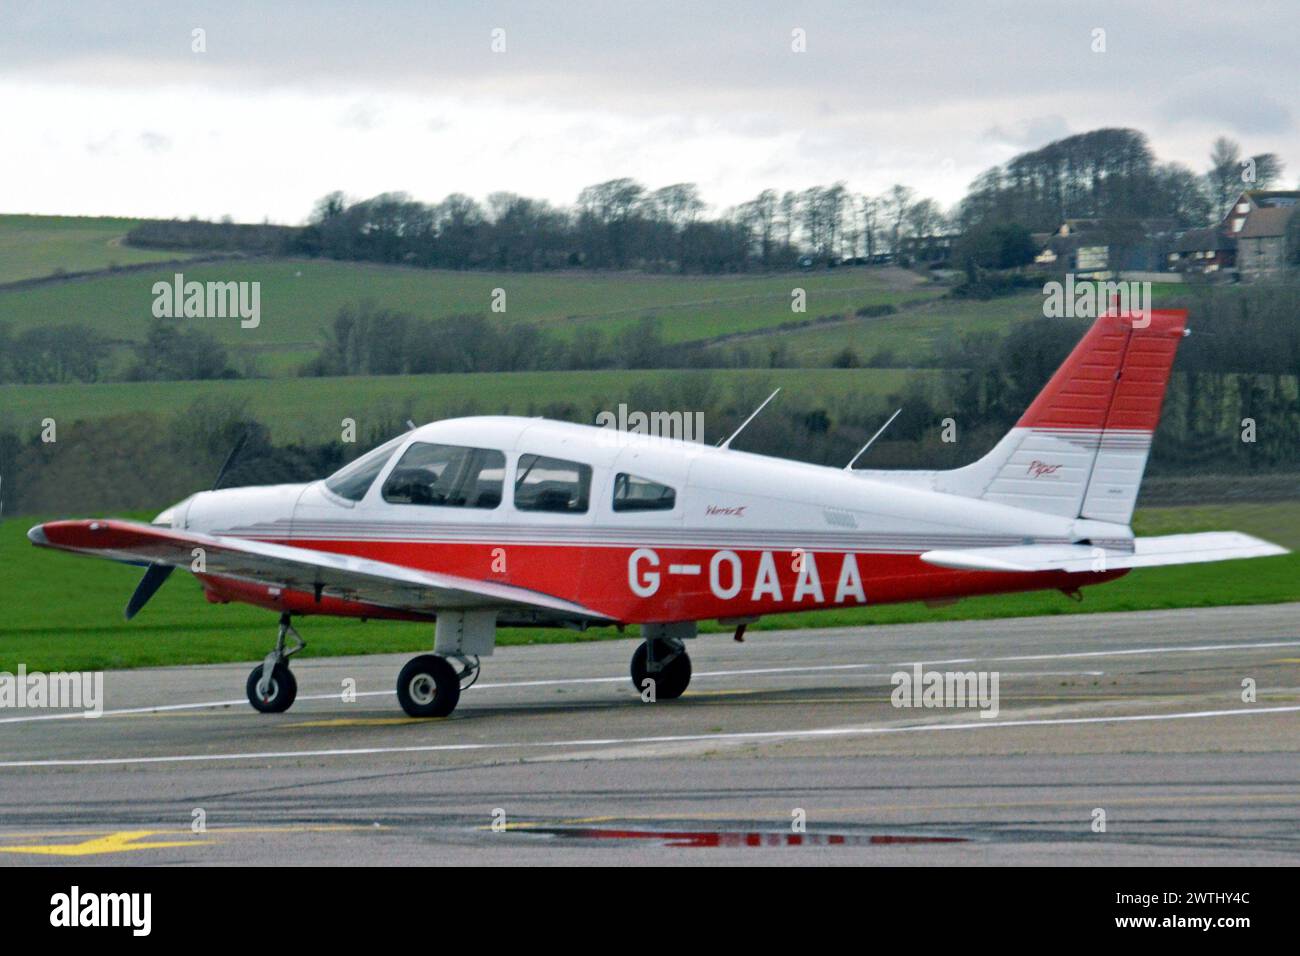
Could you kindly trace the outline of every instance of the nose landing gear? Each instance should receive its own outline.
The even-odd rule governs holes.
[[[246,684],[246,693],[250,704],[261,713],[281,713],[289,709],[296,697],[297,689],[296,681],[288,665],[288,658],[305,647],[305,642],[291,624],[290,614],[285,613],[280,616],[279,630],[276,645],[263,662],[252,670]],[[292,647],[286,648],[286,636],[292,636],[294,643]]]

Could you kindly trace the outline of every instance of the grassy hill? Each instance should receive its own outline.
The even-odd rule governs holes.
[[[567,272],[544,274],[459,272],[317,260],[258,260],[196,264],[184,270],[185,280],[261,282],[261,323],[257,329],[242,329],[237,319],[193,319],[238,355],[255,355],[262,374],[285,374],[314,354],[325,329],[341,307],[365,302],[426,318],[470,313],[489,314],[494,288],[506,290],[506,321],[532,321],[569,336],[584,326],[596,326],[609,335],[649,315],[659,318],[667,342],[695,341],[727,334],[774,329],[784,323],[876,305],[900,306],[935,298],[944,290],[903,271],[857,269],[749,277],[687,277]],[[0,319],[20,329],[39,324],[86,324],[117,340],[140,341],[152,319],[153,283],[172,280],[175,268],[159,268],[0,291]],[[807,291],[807,312],[799,315],[791,311],[791,290],[798,287]]]
[[[60,272],[71,273],[190,257],[187,253],[134,249],[121,244],[122,239],[139,221],[125,218],[15,215],[0,215],[0,284],[54,275]]]
[[[813,400],[846,399],[869,411],[886,396],[901,389],[912,372],[902,369],[745,369],[737,370],[617,370],[436,375],[220,380],[197,382],[167,382],[0,386],[0,426],[14,427],[24,437],[39,431],[41,419],[51,417],[62,424],[139,410],[153,410],[165,414],[216,401],[246,402],[248,411],[269,427],[276,443],[335,441],[343,416],[362,422],[376,414],[398,422],[408,416],[422,422],[458,414],[538,414],[553,404],[614,409],[640,387],[677,386],[676,391],[686,391],[689,384],[710,381],[723,397],[735,396],[742,388],[746,397],[782,386],[785,396]]]

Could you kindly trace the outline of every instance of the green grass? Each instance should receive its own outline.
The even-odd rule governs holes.
[[[659,317],[666,341],[693,341],[728,333],[774,327],[788,321],[853,310],[867,304],[898,304],[941,294],[940,286],[914,286],[911,274],[860,269],[747,277],[688,277],[569,272],[548,274],[461,272],[314,260],[258,260],[197,264],[183,270],[187,281],[260,281],[261,325],[243,330],[238,319],[193,319],[225,344],[242,349],[313,350],[340,307],[366,301],[423,318],[470,313],[490,314],[494,288],[506,291],[506,320],[532,321],[568,333],[588,324],[612,333],[648,315]],[[91,325],[112,338],[139,341],[152,320],[153,283],[171,280],[177,270],[166,268],[0,292],[0,316],[19,329],[37,324],[78,323]],[[807,290],[807,314],[791,313],[791,290],[797,286]]]
[[[1004,333],[1010,325],[1042,316],[1044,298],[1041,291],[1034,290],[988,300],[938,298],[914,304],[900,314],[868,318],[853,317],[843,322],[815,325],[800,329],[778,330],[750,335],[736,341],[755,349],[756,355],[781,345],[796,364],[815,367],[829,366],[834,358],[846,348],[852,348],[863,362],[882,351],[890,351],[898,365],[927,366],[944,342],[964,333],[987,332]],[[1154,304],[1159,307],[1173,297],[1187,294],[1186,287],[1172,283],[1156,283],[1152,289]],[[1087,320],[1080,320],[1081,332]]]
[[[125,266],[190,257],[188,253],[135,249],[121,244],[121,240],[139,221],[134,219],[16,215],[0,215],[0,283],[51,276],[60,270],[67,273],[105,269],[115,265]]]
[[[664,340],[677,343],[774,328],[784,323],[853,311],[865,305],[903,305],[941,295],[943,289],[901,271],[863,268],[763,276],[691,277],[571,272],[547,274],[459,272],[329,261],[260,260],[196,264],[183,269],[186,280],[260,282],[260,326],[244,330],[237,318],[184,320],[211,333],[229,349],[234,367],[261,375],[290,376],[317,352],[338,309],[366,302],[423,318],[489,313],[494,289],[505,289],[507,312],[493,316],[506,321],[531,321],[567,338],[583,328],[597,328],[608,338],[648,316],[658,318]],[[0,319],[18,330],[41,324],[85,324],[124,345],[142,340],[152,319],[154,282],[171,281],[177,269],[171,267],[0,291]],[[806,289],[806,313],[791,312],[791,289]],[[128,353],[122,347],[110,365],[119,372]]]
[[[0,630],[0,671],[13,671],[21,661],[31,670],[80,670],[258,660],[273,640],[274,614],[243,605],[211,606],[204,601],[198,584],[187,575],[176,574],[133,623],[123,622],[120,611],[142,573],[138,568],[34,548],[24,539],[25,531],[37,519],[0,522],[0,596],[5,610]],[[1117,581],[1087,589],[1082,604],[1052,592],[974,598],[940,608],[909,604],[764,617],[756,629],[850,626],[912,622],[1270,603],[1300,601],[1300,554],[1272,558],[1138,570]],[[1144,509],[1135,524],[1141,534],[1190,530],[1239,530],[1257,533],[1290,547],[1300,546],[1300,503]],[[309,656],[418,651],[431,646],[431,626],[418,624],[314,618],[303,623]],[[599,629],[582,636],[568,630],[502,630],[502,644],[557,642],[615,637],[613,629]]]
[[[827,366],[844,348],[852,348],[863,362],[882,351],[892,352],[895,363],[917,366],[927,366],[944,340],[951,340],[962,333],[989,332],[1003,333],[1013,323],[1042,315],[1042,296],[1038,293],[1028,293],[987,301],[939,299],[894,315],[869,318],[854,318],[843,322],[749,336],[739,341],[761,353],[782,344],[796,363],[809,366]]]
[[[909,376],[920,373],[899,369],[745,369],[733,370],[618,370],[274,379],[48,385],[0,385],[0,425],[16,428],[25,437],[37,432],[45,416],[65,424],[130,412],[152,410],[165,414],[216,401],[246,402],[249,413],[269,427],[276,443],[337,441],[342,417],[353,417],[365,432],[365,418],[387,411],[388,421],[408,416],[424,422],[472,410],[484,414],[539,414],[547,405],[571,403],[580,408],[595,407],[614,409],[640,386],[663,386],[690,381],[711,382],[723,398],[746,384],[780,386],[787,397],[810,400],[848,398],[866,409],[902,387]]]

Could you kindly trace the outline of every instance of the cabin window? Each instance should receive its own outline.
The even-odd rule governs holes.
[[[361,456],[342,468],[325,480],[325,487],[334,494],[349,501],[358,502],[363,499],[372,484],[406,436],[399,436]]]
[[[618,473],[615,479],[613,495],[613,511],[618,512],[672,510],[675,505],[675,490],[669,486],[625,473]]]
[[[383,499],[390,503],[486,509],[496,508],[501,502],[505,468],[505,456],[501,451],[439,444],[415,443],[406,451],[385,482],[383,488]]]
[[[588,509],[592,470],[590,466],[574,462],[531,454],[524,454],[519,458],[514,494],[515,508],[524,511],[575,513],[585,513]]]

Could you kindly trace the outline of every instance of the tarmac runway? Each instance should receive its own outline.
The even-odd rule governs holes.
[[[681,700],[644,703],[626,675],[635,640],[499,648],[449,720],[409,721],[398,708],[392,684],[407,655],[295,660],[299,701],[283,715],[258,715],[242,697],[249,663],[106,673],[104,715],[97,720],[51,711],[0,710],[0,864],[695,864],[1300,864],[1300,604],[1282,605],[750,634],[744,644],[712,634],[689,643],[695,677]],[[896,707],[891,676],[919,662],[925,671],[985,671],[998,676],[998,714],[986,717],[973,707]],[[1243,702],[1243,681],[1254,681],[1256,701]],[[340,696],[355,681],[355,700]]]

